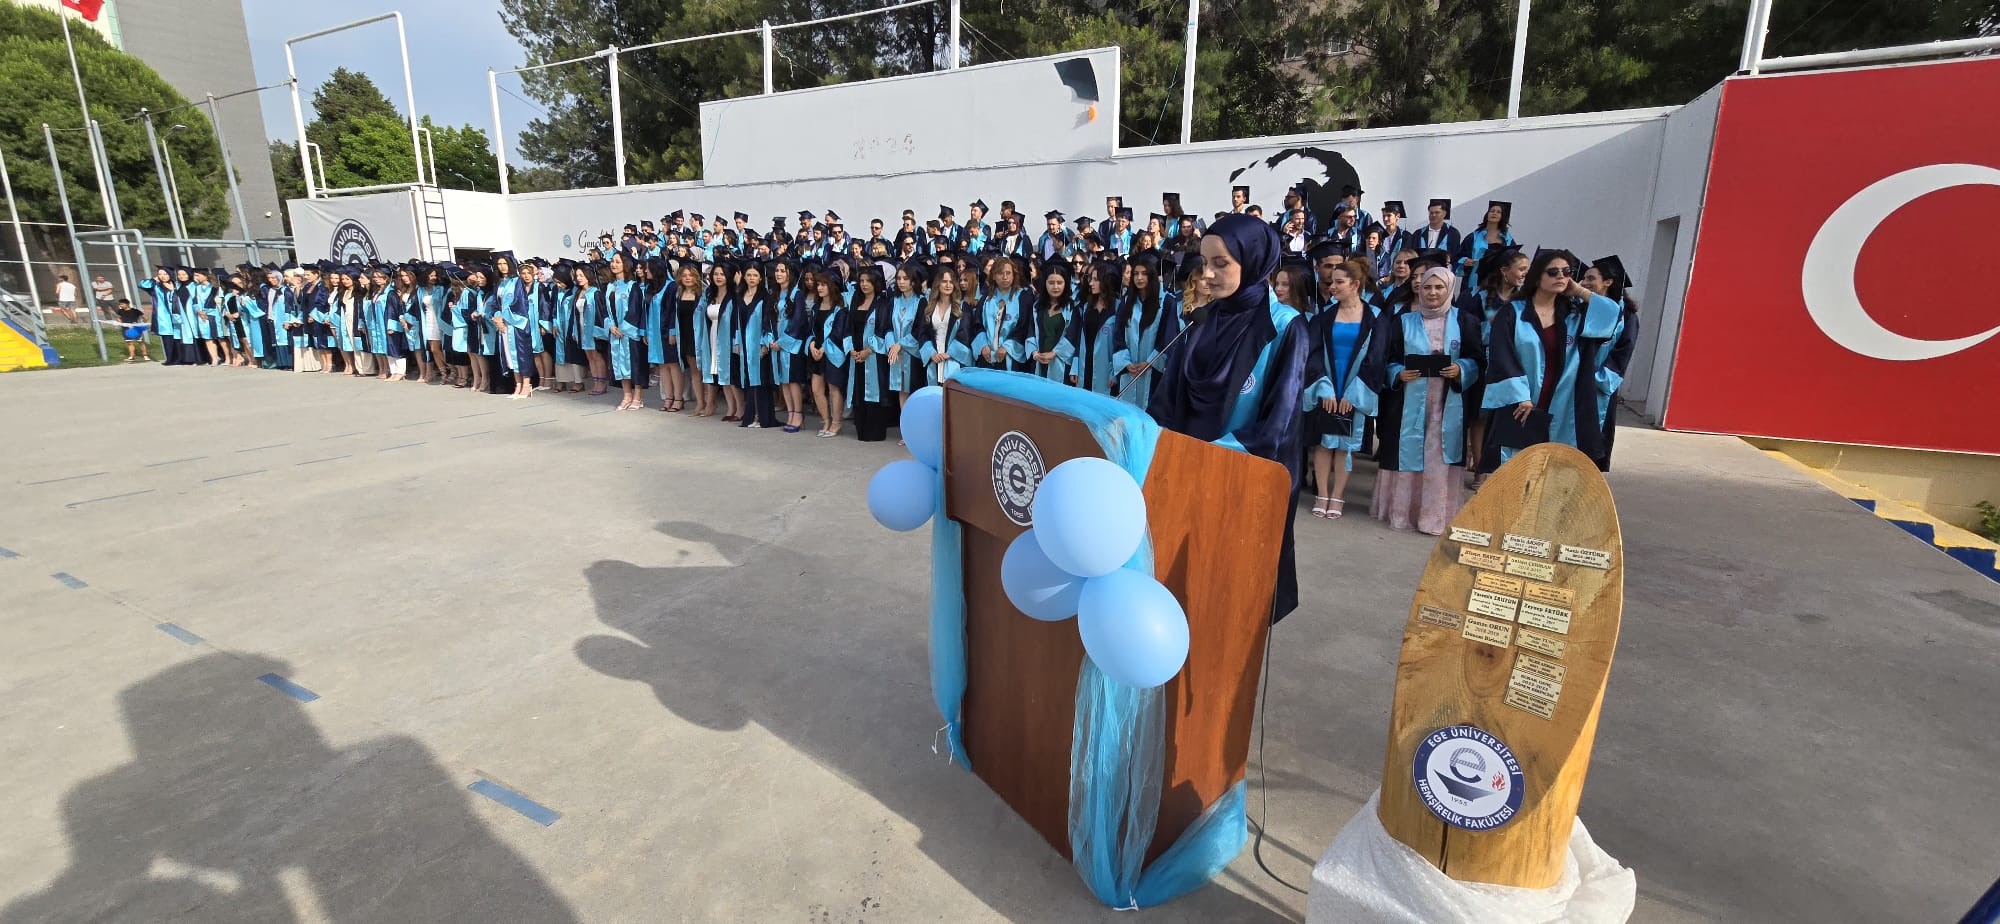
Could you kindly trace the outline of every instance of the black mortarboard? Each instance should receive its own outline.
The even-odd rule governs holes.
[[[1340,194],[1343,198],[1349,196],[1361,196],[1364,192],[1357,184],[1344,184],[1341,188]]]
[[[1305,257],[1294,253],[1287,253],[1281,260],[1281,266],[1287,267],[1308,268],[1312,266],[1312,262]]]
[[[1392,213],[1400,217],[1407,217],[1407,212],[1403,202],[1400,200],[1388,200],[1383,203],[1382,211],[1384,215]]]
[[[1051,210],[1045,213],[1045,220],[1050,219],[1061,221],[1066,220],[1063,212],[1059,210]]]
[[[825,214],[826,220],[830,223],[839,223],[841,219],[833,210],[829,209]]]
[[[1429,201],[1429,205],[1433,207],[1441,207],[1445,213],[1445,217],[1449,218],[1451,214],[1451,200],[1447,198],[1434,198]]]
[[[681,220],[685,218],[685,214],[684,210],[676,209],[668,217],[676,221]]]
[[[733,213],[734,220],[746,222],[750,219],[746,213],[739,211]]]
[[[808,210],[800,210],[797,214],[797,220],[804,222],[809,222],[814,220],[815,214]]]
[[[1476,279],[1483,280],[1502,268],[1517,254],[1521,253],[1521,248],[1515,244],[1498,247],[1489,247],[1477,264]]]
[[[1130,207],[1120,207],[1117,213],[1117,217],[1130,222],[1134,216],[1134,209]]]
[[[1372,221],[1361,230],[1364,235],[1371,233],[1386,236],[1387,232],[1385,227],[1378,221]]]
[[[773,217],[772,221],[773,229],[781,231],[785,228],[786,220],[783,216]]]
[[[1432,265],[1443,268],[1452,266],[1452,259],[1446,251],[1436,248],[1425,248],[1418,251],[1417,258],[1411,262],[1413,272],[1420,271],[1424,265]]]
[[[1089,216],[1080,216],[1075,220],[1075,224],[1080,228],[1087,228],[1095,223]]]
[[[948,205],[939,205],[939,220],[955,217],[955,211]]]
[[[1489,210],[1496,206],[1500,208],[1502,212],[1501,221],[1503,225],[1508,223],[1511,218],[1512,203],[1510,201],[1496,200],[1489,200],[1488,209]]]
[[[690,217],[694,223],[699,224],[704,221],[704,216],[699,213],[692,213]]]
[[[1092,63],[1088,58],[1078,57],[1056,62],[1054,67],[1061,82],[1073,92],[1075,101],[1094,104],[1100,100],[1100,91],[1097,76]]]
[[[1622,288],[1630,288],[1630,278],[1625,269],[1620,258],[1615,255],[1609,255],[1590,262],[1590,266],[1598,270],[1600,274]]]
[[[1250,187],[1247,185],[1236,185],[1232,187],[1232,192],[1241,192],[1247,200],[1250,194]]]
[[[1162,192],[1162,199],[1163,203],[1171,203],[1178,204],[1182,196],[1177,192]]]
[[[1307,252],[1307,256],[1315,263],[1330,257],[1344,257],[1348,252],[1344,241],[1337,239],[1324,239],[1310,247]]]
[[[1164,224],[1167,218],[1166,215],[1159,213],[1150,213],[1149,218],[1154,221],[1158,221]]]
[[[654,228],[654,222],[651,220],[642,220],[639,224],[640,229],[645,230],[650,230]]]
[[[970,205],[970,207],[979,209],[983,212],[991,210],[982,199],[975,199]]]

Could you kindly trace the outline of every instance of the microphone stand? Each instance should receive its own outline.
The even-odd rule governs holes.
[[[1130,382],[1135,382],[1142,378],[1157,362],[1166,353],[1185,335],[1199,325],[1199,320],[1188,324],[1170,340],[1168,344],[1158,350],[1144,363],[1139,370],[1131,375]],[[1112,397],[1119,397],[1124,389],[1114,381],[1113,386]]]

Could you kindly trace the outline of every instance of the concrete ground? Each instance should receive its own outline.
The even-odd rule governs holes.
[[[1054,921],[1124,920],[1095,904],[1066,865],[971,776],[935,757],[925,644],[927,535],[882,531],[864,513],[864,479],[900,450],[644,413],[608,413],[611,400],[546,396],[517,402],[443,388],[236,370],[135,366],[0,376],[0,632],[0,784],[12,807],[0,845],[0,921]],[[1955,920],[1992,880],[1999,850],[2000,589],[1733,439],[1625,430],[1614,475],[1629,564],[1625,622],[1581,814],[1600,844],[1639,874],[1639,921]],[[1262,769],[1253,767],[1252,817],[1269,812],[1268,876],[1247,851],[1213,886],[1142,916],[1160,922],[1297,920],[1311,863],[1379,781],[1400,627],[1431,541],[1368,521],[1365,465],[1345,521],[1299,520],[1303,608],[1277,630]],[[467,788],[484,779],[561,814],[549,827]]]

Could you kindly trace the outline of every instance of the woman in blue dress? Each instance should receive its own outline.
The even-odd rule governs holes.
[[[1375,395],[1359,374],[1379,315],[1362,297],[1371,285],[1367,261],[1356,256],[1340,263],[1333,269],[1327,289],[1331,302],[1309,321],[1308,329],[1311,345],[1306,374],[1306,439],[1311,448],[1315,479],[1319,492],[1311,512],[1320,518],[1337,519],[1344,514],[1344,494],[1352,467],[1352,456],[1362,445],[1366,420],[1376,412]]]

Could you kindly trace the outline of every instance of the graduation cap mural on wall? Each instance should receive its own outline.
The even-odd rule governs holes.
[[[1344,188],[1364,188],[1358,172],[1339,152],[1311,146],[1283,148],[1231,172],[1226,179],[1229,184],[1265,189],[1296,189],[1313,226],[1321,229],[1330,228],[1334,207],[1340,202]]]
[[[1063,84],[1072,91],[1074,101],[1087,104],[1088,108],[1076,121],[1076,126],[1080,127],[1097,119],[1097,105],[1101,98],[1099,83],[1093,64],[1088,58],[1078,57],[1055,62],[1054,67]]]

